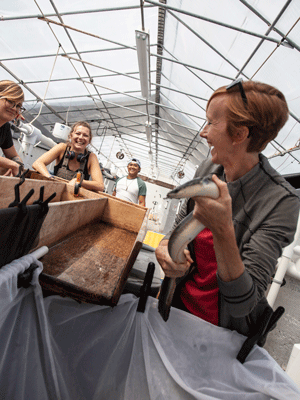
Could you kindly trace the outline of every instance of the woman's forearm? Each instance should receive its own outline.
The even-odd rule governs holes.
[[[33,168],[42,175],[46,177],[50,177],[51,175],[48,170],[45,164],[42,162],[38,160],[36,160],[32,165]]]
[[[8,158],[4,157],[0,157],[0,166],[1,168],[10,169],[15,172],[19,171],[20,164]]]
[[[243,273],[245,269],[244,265],[242,261],[236,241],[234,228],[233,226],[223,234],[213,235],[213,239],[214,247],[217,263],[217,269],[219,278],[225,282],[229,282],[234,280],[240,277]]]
[[[102,184],[96,181],[84,180],[83,180],[81,184],[81,187],[88,190],[97,191],[95,192],[99,191],[103,192],[104,190],[104,184]]]

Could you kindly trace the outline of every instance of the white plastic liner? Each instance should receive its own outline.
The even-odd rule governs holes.
[[[71,299],[54,296],[43,299],[37,276],[43,266],[31,256],[26,256],[1,269],[0,276],[0,398],[4,400],[46,400],[50,399],[77,400],[119,400],[141,400],[189,399],[254,400],[279,399],[299,400],[300,392],[294,383],[265,350],[258,347],[253,349],[244,365],[240,364],[235,358],[245,338],[237,333],[214,326],[179,310],[172,309],[168,323],[164,323],[157,310],[157,299],[148,298],[145,313],[136,313],[138,299],[130,294],[121,296],[118,306],[114,308],[78,303]],[[32,287],[17,289],[17,274],[27,268],[33,261],[39,264],[39,269],[35,274]]]

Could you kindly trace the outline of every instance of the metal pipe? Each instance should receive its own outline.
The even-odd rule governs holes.
[[[195,18],[203,20],[207,22],[211,23],[240,32],[246,34],[264,39],[279,44],[281,42],[273,38],[268,37],[264,35],[261,35],[257,33],[240,28],[218,21],[193,13],[174,7],[167,5],[162,4],[155,1],[149,0],[144,0],[145,2],[162,7],[166,9],[171,13],[169,10],[172,10],[185,15],[191,16]]]
[[[201,40],[210,48],[223,59],[237,71],[240,69],[236,66],[227,58],[218,50],[213,46],[203,37],[198,33],[182,20],[177,16],[170,11],[169,13],[191,32],[197,37]],[[243,72],[243,76],[245,76],[248,80],[248,78]]]
[[[93,82],[93,79],[90,74],[86,66],[83,62],[81,58],[81,56],[74,43],[69,32],[68,31],[67,27],[63,22],[63,20],[56,7],[53,1],[54,0],[49,0],[53,7],[68,37],[72,44],[74,49],[78,55],[78,56],[81,61],[82,65],[86,72],[91,82]],[[96,92],[100,99],[101,99],[101,97],[98,91],[97,87],[93,86]],[[127,148],[128,154],[132,157],[130,150],[130,149]],[[121,140],[122,140],[122,138],[118,131],[116,126],[116,129],[118,133]],[[112,122],[113,125],[114,123],[114,122],[112,118],[110,118]],[[84,85],[88,91],[88,87],[84,84]],[[92,98],[95,104],[96,106],[96,101]],[[105,108],[106,108],[106,104],[103,104]],[[124,142],[124,144],[126,148],[126,144]],[[107,109],[108,114],[109,116],[109,113]],[[78,73],[76,69],[75,69],[77,73]],[[72,29],[71,27],[68,28]]]
[[[119,104],[108,101],[101,99],[102,103],[107,103],[112,105],[117,106],[120,108],[126,109],[136,113],[144,116],[148,116],[146,113],[136,110],[130,108]],[[178,123],[153,116],[149,116],[152,118],[156,118],[160,120],[168,123],[172,125],[178,126],[186,129],[194,131],[198,133],[199,131],[199,129],[195,129],[191,127],[185,126],[187,125],[178,124]]]
[[[269,26],[272,24],[261,14],[245,0],[238,0],[243,4],[249,9],[256,15],[264,22]],[[299,46],[289,38],[284,36],[286,35],[278,29],[279,28],[273,27],[273,31],[277,33],[282,37],[285,37],[285,40],[293,47],[299,51],[300,51],[300,46]]]
[[[99,84],[94,83],[95,86],[100,87],[104,89],[109,90],[112,92],[110,93],[106,93],[106,95],[117,94],[121,94],[134,99],[141,100],[141,98],[140,97],[129,94],[129,92],[124,92],[115,90],[104,86]],[[152,105],[156,105],[169,109],[173,111],[180,112],[180,114],[183,114],[188,116],[192,116],[196,118],[202,119],[206,119],[199,117],[199,116],[187,113],[188,112],[179,111],[173,108],[163,104],[157,103],[148,99],[149,104]],[[76,78],[77,80],[81,79],[80,80],[88,84],[92,83],[83,79],[85,78]],[[184,94],[188,95],[187,93],[179,92]],[[173,89],[169,90],[175,91],[177,91]],[[205,100],[206,101],[209,99],[205,99]],[[165,86],[161,86],[159,87],[163,87]],[[200,98],[200,99],[204,100],[204,99]]]
[[[62,23],[43,17],[39,17],[39,20],[45,21],[45,22],[64,27],[66,29],[68,29],[77,32],[99,39],[103,40],[103,41],[111,43],[122,47],[128,49],[136,50],[136,48],[135,47],[126,45],[100,36],[81,30],[75,28],[71,26],[65,24],[61,22]]]
[[[132,76],[128,75],[127,73],[123,73],[112,70],[83,60],[74,58],[76,57],[71,57],[67,55],[63,54],[62,55],[63,57],[67,57],[68,59],[80,62],[85,63],[94,67],[118,74],[132,79],[140,81],[139,80],[139,78]],[[191,94],[178,90],[168,87],[155,83],[152,82],[151,85],[154,86],[167,89],[168,90],[176,92],[181,94],[195,98],[206,101],[208,101],[208,99],[192,94]],[[90,82],[85,81],[83,78],[77,78],[86,83],[94,84],[92,85],[97,86],[104,87],[100,85]],[[111,90],[113,89],[108,89]]]
[[[238,72],[236,76],[237,79],[239,76],[248,64],[264,42],[265,39],[261,39],[261,40],[259,43],[248,58],[242,67]],[[266,33],[266,35],[267,35],[271,32],[278,21],[283,14],[286,9],[291,2],[293,0],[288,0],[277,16],[273,22],[269,27]]]
[[[294,241],[284,249],[278,265],[274,280],[271,286],[267,296],[267,300],[271,307],[273,307],[285,275],[289,266],[294,252],[294,248],[298,241],[300,237],[300,218],[298,218],[297,229],[294,237]]]
[[[156,58],[167,61],[177,64],[203,72],[229,80],[233,80],[233,78],[216,72],[201,68],[201,67],[190,64],[185,63],[178,60],[169,58],[156,53],[150,52],[150,56],[156,57]],[[93,50],[84,50],[80,51],[80,54],[102,52],[120,50],[125,50],[129,49],[136,50],[135,48],[131,47],[127,47],[123,44],[119,44],[120,47],[113,48],[109,48]],[[9,61],[16,61],[26,59],[26,60],[30,59],[50,57],[54,57],[56,54],[45,54],[41,55],[25,56],[18,57],[14,57],[2,59],[2,62]],[[67,79],[57,79],[51,81],[71,80],[78,79],[76,78],[71,78]],[[34,81],[32,82],[26,82],[29,83],[41,83],[45,81]],[[70,55],[78,54],[75,52],[68,52],[69,56]],[[99,37],[99,39],[106,40],[106,39]],[[169,53],[166,49],[163,50]],[[113,76],[112,74],[107,76]],[[95,79],[98,76],[94,76]]]
[[[24,86],[37,100],[42,102],[42,99],[25,83],[20,79],[9,69],[0,61],[0,66],[5,70],[12,76],[14,77],[14,78],[19,84]],[[65,123],[66,123],[65,119],[58,113],[49,105],[46,102],[42,103],[55,115]]]
[[[60,12],[60,15],[63,16],[76,15],[81,14],[94,13],[112,11],[121,11],[133,9],[136,9],[140,7],[139,5],[135,5],[133,6],[111,7],[107,8],[97,9],[86,10],[72,11]],[[1,17],[1,21],[7,21],[23,19],[35,19],[40,17],[40,14],[32,14],[34,15],[18,16],[12,16],[8,17],[4,16]],[[58,15],[54,14],[49,13],[51,14],[44,14],[45,17],[55,17]],[[152,8],[156,6],[151,5],[145,5],[142,7],[147,8]]]

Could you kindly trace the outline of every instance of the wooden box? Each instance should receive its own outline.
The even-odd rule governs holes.
[[[40,284],[45,291],[71,297],[77,300],[99,304],[116,305],[125,285],[128,275],[141,248],[147,229],[148,209],[137,205],[126,202],[104,193],[96,193],[80,188],[79,196],[74,196],[74,188],[67,183],[44,179],[40,181],[31,176],[20,187],[20,196],[21,200],[33,186],[36,194],[27,202],[30,204],[39,197],[39,187],[45,186],[45,199],[55,191],[57,195],[49,205],[49,211],[41,228],[35,249],[45,245],[49,248],[49,252],[41,259],[44,269],[40,277]],[[7,207],[10,202],[14,200],[14,185],[19,182],[19,178],[0,177],[0,190],[3,195],[5,188],[5,196],[0,197],[0,208]]]

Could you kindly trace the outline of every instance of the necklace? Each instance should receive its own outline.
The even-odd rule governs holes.
[[[128,188],[134,180],[135,179],[130,179],[130,183],[128,185],[128,179],[126,176],[126,188],[125,189],[127,192]]]

